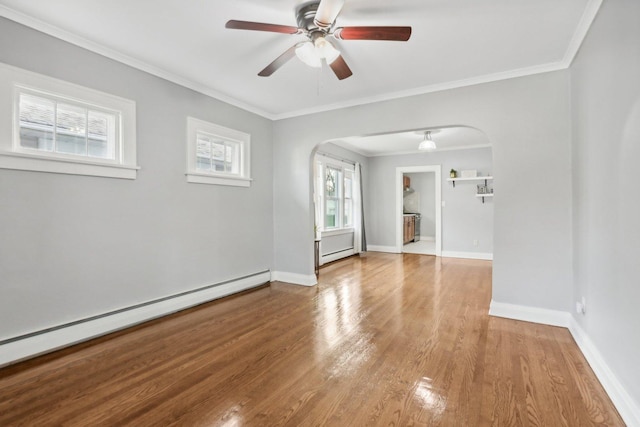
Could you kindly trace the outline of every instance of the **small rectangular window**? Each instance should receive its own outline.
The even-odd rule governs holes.
[[[249,171],[249,146],[250,138],[248,134],[193,118],[188,116],[187,123],[187,176],[188,182],[238,186],[249,186],[251,181]]]
[[[37,96],[29,93],[24,89],[19,91],[19,99],[18,104],[20,148],[26,150],[35,150],[65,156],[74,156],[115,161],[116,146],[118,141],[116,130],[119,125],[119,118],[116,113],[95,110],[80,104],[75,104],[60,102],[52,97]]]
[[[0,63],[0,168],[56,173],[135,179],[139,168],[136,164],[136,129],[135,102],[109,94]]]

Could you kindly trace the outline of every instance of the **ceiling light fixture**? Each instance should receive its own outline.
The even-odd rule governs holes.
[[[432,151],[436,149],[437,148],[435,143],[431,138],[431,133],[430,131],[426,131],[423,141],[422,140],[417,148],[421,151]]]
[[[297,57],[303,62],[311,67],[320,68],[322,64],[322,59],[325,59],[328,64],[332,63],[340,56],[340,52],[328,41],[323,37],[316,37],[314,42],[308,41],[300,43],[296,48],[295,52]]]

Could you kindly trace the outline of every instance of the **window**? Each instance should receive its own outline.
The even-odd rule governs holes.
[[[7,133],[0,135],[0,168],[135,179],[137,174],[135,136],[135,102],[34,73],[0,64],[0,111],[0,121],[9,124]]]
[[[250,149],[250,135],[245,133],[193,118],[188,116],[187,123],[187,182],[249,187],[251,181],[249,171]]]
[[[353,190],[354,172],[353,165],[324,158],[316,162],[316,192],[318,208],[322,214],[318,218],[322,224],[318,224],[321,231],[332,231],[352,228],[354,224]]]

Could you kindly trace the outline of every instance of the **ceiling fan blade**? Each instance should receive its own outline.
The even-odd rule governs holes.
[[[297,44],[287,50],[266,67],[258,74],[258,76],[267,77],[271,75],[290,60],[296,55]]]
[[[225,28],[232,29],[252,30],[257,31],[261,31],[281,33],[290,34],[296,34],[300,31],[297,27],[263,23],[244,21],[230,20],[226,23]]]
[[[329,65],[339,80],[345,79],[349,77],[353,74],[351,70],[346,63],[343,57],[340,55]]]
[[[336,29],[333,34],[336,38],[343,40],[378,40],[401,41],[408,41],[411,35],[412,28],[407,26],[363,26],[359,27],[346,27]]]
[[[344,4],[344,0],[321,0],[318,6],[314,20],[314,22],[318,27],[323,28],[328,28],[332,26],[340,12]]]

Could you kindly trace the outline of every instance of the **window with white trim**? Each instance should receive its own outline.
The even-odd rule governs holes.
[[[136,152],[135,103],[129,100],[3,64],[0,64],[0,124],[6,124],[0,134],[0,168],[133,179],[137,176]]]
[[[187,122],[187,182],[248,187],[251,181],[250,174],[250,135],[242,132],[197,119],[189,116]]]
[[[354,166],[350,164],[327,158],[318,155],[316,163],[316,178],[315,180],[318,209],[321,214],[317,216],[318,225],[319,230],[324,232],[351,229],[354,225],[353,187],[354,177]]]

